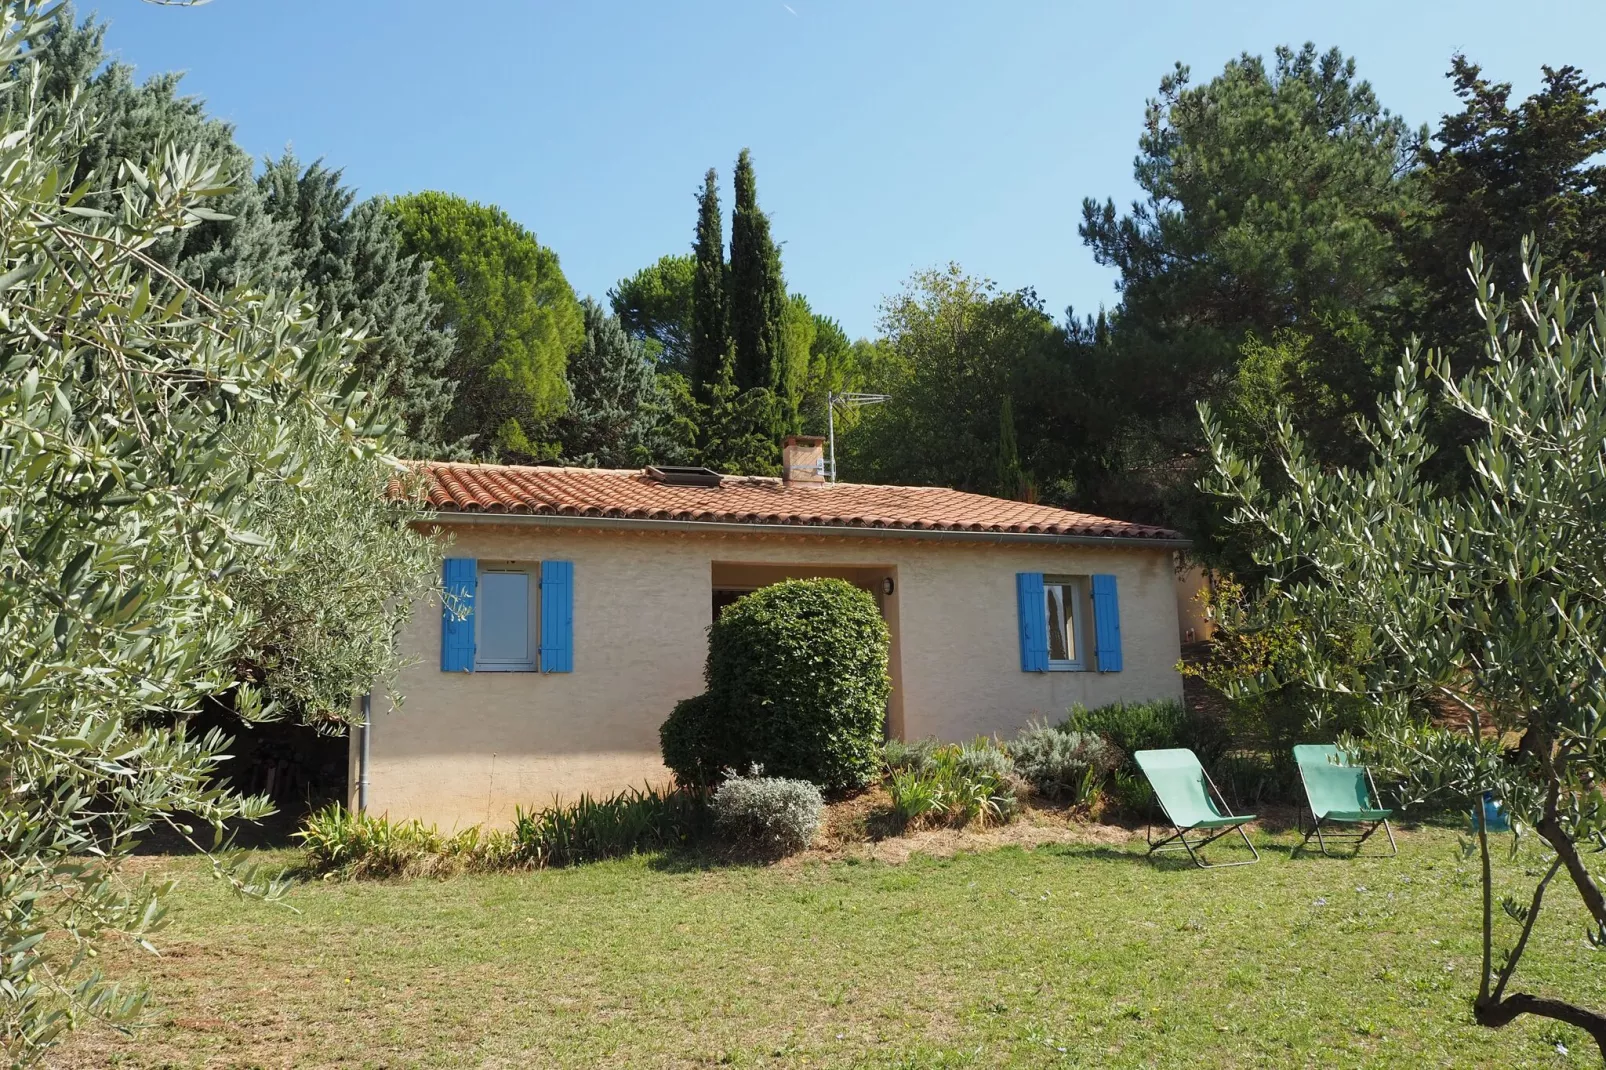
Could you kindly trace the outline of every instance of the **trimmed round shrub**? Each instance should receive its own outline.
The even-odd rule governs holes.
[[[708,693],[677,702],[670,716],[660,727],[661,749],[665,765],[674,772],[680,784],[690,786],[707,786],[717,781],[725,769],[737,767],[741,751]]]
[[[789,854],[808,848],[821,824],[824,804],[820,789],[808,781],[762,776],[756,768],[752,775],[730,777],[722,783],[713,796],[712,805],[716,830],[737,846],[767,854]]]
[[[872,596],[841,579],[789,580],[751,593],[723,611],[710,630],[706,696],[681,704],[661,730],[665,762],[684,782],[706,783],[721,770],[759,764],[773,776],[806,780],[830,792],[869,785],[878,775],[888,692],[888,632]]]
[[[889,687],[888,666],[889,633],[872,596],[841,579],[791,580],[755,591],[725,610],[711,630],[707,672],[710,694],[745,731],[752,752],[750,758],[773,776],[805,779],[829,791],[861,787],[877,778]]]

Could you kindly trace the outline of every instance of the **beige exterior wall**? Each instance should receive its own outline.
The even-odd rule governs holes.
[[[737,587],[791,575],[840,575],[868,587],[892,577],[895,591],[879,598],[894,635],[892,732],[905,738],[963,739],[979,734],[1011,734],[1035,717],[1059,718],[1070,705],[1181,696],[1177,584],[1169,550],[871,538],[747,536],[562,529],[510,524],[456,526],[450,555],[524,563],[556,558],[574,562],[574,672],[565,674],[440,672],[440,604],[423,600],[402,637],[403,648],[418,660],[398,680],[404,703],[396,709],[376,694],[371,735],[370,811],[452,827],[511,822],[515,806],[538,807],[585,792],[604,794],[668,777],[659,759],[658,728],[678,700],[700,693],[715,581]],[[1124,671],[1023,673],[1019,666],[1015,573],[1023,571],[1078,575],[1113,572],[1119,579]]]
[[[1176,572],[1179,626],[1183,643],[1208,640],[1214,635],[1215,628],[1214,621],[1207,615],[1206,608],[1200,601],[1200,593],[1211,586],[1211,575],[1201,567],[1194,565],[1185,565]]]

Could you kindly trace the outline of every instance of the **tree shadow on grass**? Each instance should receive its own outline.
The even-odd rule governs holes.
[[[1138,865],[1148,866],[1159,872],[1195,871],[1199,869],[1184,851],[1149,854],[1145,845],[1134,845],[1125,848],[1106,845],[1057,843],[1040,845],[1036,852],[1072,860],[1102,862],[1127,866]],[[1213,845],[1200,854],[1205,860],[1218,866],[1228,862],[1249,861],[1252,855],[1242,844],[1237,845],[1218,849]],[[1266,861],[1268,853],[1280,853],[1276,846],[1256,842],[1262,861]]]
[[[765,868],[781,860],[785,856],[745,850],[710,840],[690,843],[645,854],[647,868],[656,872],[679,874],[725,870],[756,870]]]
[[[1303,844],[1296,827],[1250,827],[1250,839],[1263,862],[1300,862],[1310,859],[1342,863],[1358,857],[1364,859],[1386,859],[1394,857],[1389,850],[1387,837],[1380,831],[1363,844],[1358,855],[1343,845],[1324,857],[1314,838]],[[1127,864],[1140,863],[1150,865],[1161,871],[1200,869],[1182,849],[1150,854],[1146,842],[1117,846],[1098,844],[1052,843],[1037,846],[1038,852],[1065,858]],[[1248,861],[1251,855],[1236,836],[1223,838],[1196,852],[1212,868],[1232,862]],[[1424,823],[1412,822],[1409,826],[1395,825],[1396,832],[1424,827]],[[1157,839],[1171,831],[1155,826]],[[1140,832],[1144,826],[1140,821],[1136,827]]]
[[[1387,835],[1380,829],[1355,850],[1343,843],[1324,856],[1314,836],[1306,843],[1297,820],[1298,810],[1284,808],[1249,827],[1250,837],[1263,862],[1302,862],[1310,860],[1344,863],[1357,858],[1387,860],[1396,857],[1389,849]],[[1066,858],[1126,864],[1145,863],[1161,871],[1199,869],[1185,851],[1150,854],[1145,843],[1116,846],[1098,844],[1056,843],[1037,846],[1036,851]],[[1466,819],[1455,813],[1413,814],[1402,820],[1390,820],[1396,835],[1431,829],[1453,829],[1465,832]],[[1250,853],[1235,836],[1213,843],[1198,853],[1208,863],[1217,864],[1247,860]],[[1120,823],[1131,831],[1143,831],[1147,824],[1142,819]],[[1157,840],[1172,830],[1156,822],[1152,826]]]
[[[255,850],[275,850],[299,846],[293,835],[301,827],[307,812],[305,807],[281,810],[258,821],[232,821],[225,826],[225,834],[231,847]],[[132,853],[136,856],[198,856],[213,846],[212,828],[193,814],[177,814],[174,819],[190,824],[196,830],[187,838],[165,824],[155,825],[138,838],[138,844]]]

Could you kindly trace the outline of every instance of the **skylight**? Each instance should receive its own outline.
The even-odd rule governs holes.
[[[715,487],[721,485],[722,475],[706,467],[664,465],[666,466],[650,466],[645,469],[647,476],[660,484],[669,485]]]

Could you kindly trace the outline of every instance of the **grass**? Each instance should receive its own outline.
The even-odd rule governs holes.
[[[1142,859],[1142,845],[1054,845],[880,864],[853,861],[719,869],[682,856],[637,857],[570,869],[396,882],[305,883],[290,895],[295,910],[233,901],[190,859],[156,860],[182,877],[163,957],[117,952],[108,972],[151,982],[158,1005],[151,1028],[132,1040],[89,1027],[53,1059],[53,1067],[654,1067],[1599,1066],[1584,1034],[1534,1019],[1494,1032],[1472,1024],[1468,1006],[1477,970],[1475,866],[1460,860],[1453,831],[1422,829],[1401,835],[1401,856],[1335,860],[1290,853],[1292,834],[1261,835],[1262,865],[1206,872]],[[1584,945],[1582,907],[1558,885],[1525,959],[1521,986],[1606,1006],[1606,974]],[[1502,878],[1515,887],[1519,866],[1502,862]]]

